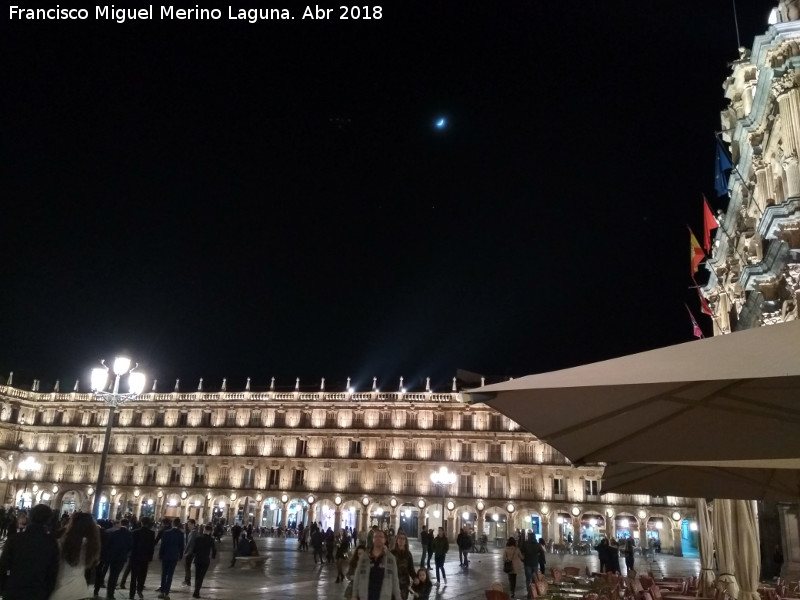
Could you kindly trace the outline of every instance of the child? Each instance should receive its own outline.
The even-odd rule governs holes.
[[[432,583],[428,574],[428,571],[424,568],[420,568],[417,572],[417,574],[413,581],[410,591],[415,600],[428,600],[432,589]]]

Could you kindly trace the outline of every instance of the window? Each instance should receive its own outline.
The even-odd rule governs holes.
[[[472,444],[467,442],[461,442],[461,461],[470,461],[473,459]]]
[[[444,460],[444,441],[440,440],[436,440],[432,442],[431,459],[436,460]]]
[[[160,449],[161,443],[161,438],[156,437],[151,439],[151,443],[150,452],[153,453],[158,453]]]
[[[501,497],[505,496],[505,492],[504,479],[502,476],[490,476],[488,479],[489,487],[488,492],[489,496],[494,497]]]
[[[270,487],[280,487],[280,469],[276,468],[271,468],[269,472],[269,476],[268,483]]]
[[[177,453],[183,453],[184,447],[184,438],[180,437],[180,438],[176,437],[175,440],[175,445],[174,452]]]
[[[534,478],[530,476],[523,476],[520,480],[520,490],[522,494],[532,494],[535,492],[534,483]]]
[[[260,425],[261,421],[261,414],[260,410],[252,410],[250,416],[250,426],[256,427]]]
[[[361,441],[350,441],[350,455],[354,457],[361,457]]]
[[[552,481],[552,492],[554,496],[564,495],[564,482],[562,478],[554,478]]]
[[[194,467],[193,472],[193,484],[204,484],[206,476],[205,466],[200,465]]]
[[[165,417],[164,413],[157,413],[155,416],[155,421],[154,425],[158,427],[164,427]]]
[[[198,436],[196,447],[196,452],[200,454],[206,454],[208,450],[208,440],[202,438]]]
[[[491,443],[489,446],[489,456],[488,458],[489,462],[503,462],[502,451],[502,445],[498,443]]]
[[[255,479],[255,470],[252,468],[244,468],[242,478],[242,483],[241,487],[248,488],[253,488]]]
[[[356,470],[349,470],[348,473],[348,486],[350,490],[356,490],[360,489],[361,485],[360,471]]]
[[[380,470],[375,473],[375,482],[376,490],[381,491],[385,491],[388,487],[388,472],[385,470]]]
[[[412,491],[416,490],[416,473],[412,471],[405,471],[403,479],[403,486],[406,491]]]
[[[294,481],[293,483],[295,488],[299,488],[304,486],[305,469],[304,471],[299,469],[294,471]]]
[[[297,440],[296,449],[296,456],[307,456],[307,440]]]
[[[66,481],[75,481],[74,474],[74,464],[68,464],[65,466],[63,478]]]
[[[181,471],[180,467],[172,466],[170,474],[170,480],[169,480],[171,484],[179,484],[180,482]]]
[[[320,471],[320,482],[319,480],[320,485],[323,489],[328,488],[332,485],[332,471],[328,469],[324,469]]]
[[[219,468],[219,485],[226,486],[229,484],[230,477],[229,474],[229,467],[223,466]]]
[[[148,466],[146,471],[145,484],[154,484],[156,480],[157,468],[156,466]]]
[[[598,496],[598,480],[590,480],[586,479],[585,482],[585,494],[588,496]]]
[[[474,490],[474,479],[472,475],[464,474],[460,476],[459,487],[459,495],[467,495],[471,496],[474,495],[473,488]]]
[[[129,484],[133,484],[134,472],[134,466],[125,466],[123,470],[123,482]]]
[[[178,426],[184,427],[187,426],[188,422],[188,414],[184,412],[183,412],[179,414],[178,422]]]

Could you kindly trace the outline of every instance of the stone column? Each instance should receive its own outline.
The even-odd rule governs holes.
[[[133,498],[134,510],[134,514],[136,519],[139,520],[141,516],[141,498],[139,497],[135,497]]]
[[[800,91],[794,85],[792,74],[787,74],[772,83],[772,88],[777,100],[782,121],[784,158],[783,165],[787,178],[787,187],[786,194],[787,198],[800,195],[800,171],[798,163],[798,148],[800,148]]]
[[[317,504],[316,502],[308,507],[308,521],[306,525],[310,526],[311,523],[315,523],[317,514]]]
[[[181,517],[181,522],[184,523],[188,520],[188,514],[189,504],[187,500],[182,500],[181,505],[181,511],[180,513]]]
[[[285,531],[287,526],[288,520],[288,503],[283,503],[282,501],[281,506],[281,510],[280,527]]]
[[[639,544],[644,556],[647,546],[647,527],[648,517],[643,518],[645,519],[637,518],[639,533]]]
[[[338,505],[335,509],[334,531],[337,533],[342,529],[342,507]]]
[[[457,536],[460,531],[460,527],[457,527],[457,522],[455,518],[455,510],[449,510],[443,505],[443,517],[447,519],[448,528],[447,529],[447,536],[448,540],[451,544],[455,543]]]
[[[774,202],[774,194],[772,174],[770,164],[760,158],[753,159],[752,164],[756,177],[755,201],[761,213],[765,210],[770,201]]]
[[[676,523],[670,518],[671,525],[672,539],[673,555],[677,557],[682,557],[682,537],[681,522]]]
[[[360,516],[361,524],[359,530],[367,532],[369,528],[369,511],[368,507],[364,507],[363,504],[360,510]]]
[[[398,523],[399,521],[398,516],[399,506],[394,508],[390,508],[390,514],[389,527],[397,533],[398,529]]]

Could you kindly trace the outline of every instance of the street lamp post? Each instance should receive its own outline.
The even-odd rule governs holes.
[[[36,461],[33,457],[29,456],[18,464],[18,469],[25,472],[25,484],[23,493],[20,502],[20,509],[24,508],[25,498],[27,494],[27,487],[30,473],[41,471],[41,464]]]
[[[134,400],[143,392],[145,381],[145,374],[135,371],[137,364],[132,369],[130,359],[125,357],[116,357],[113,364],[113,370],[115,378],[112,392],[105,391],[108,381],[109,370],[104,361],[100,361],[103,366],[92,370],[91,379],[91,387],[95,397],[105,403],[108,407],[108,416],[99,470],[93,499],[92,514],[99,518],[99,510],[103,491],[104,479],[115,410],[118,405],[128,401]],[[129,387],[129,393],[119,393],[120,379],[123,375],[128,375]]]
[[[442,491],[442,525],[445,535],[447,535],[445,515],[445,507],[446,493],[448,486],[456,482],[456,474],[449,472],[447,468],[443,466],[437,471],[432,473],[430,477],[432,482],[436,486],[440,486]]]

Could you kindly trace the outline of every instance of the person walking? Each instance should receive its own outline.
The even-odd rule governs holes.
[[[539,560],[538,558],[540,572],[544,577],[546,569],[546,544],[544,538],[540,536],[539,543],[541,550],[539,554]]]
[[[319,557],[319,563],[323,564],[324,561],[323,554],[324,534],[318,529],[314,527],[311,536],[311,543],[313,551],[314,564],[317,564],[317,560]]]
[[[534,575],[537,571],[539,567],[539,556],[542,551],[542,548],[535,536],[534,532],[529,532],[521,549],[521,553],[523,557],[523,562],[525,577],[525,582],[526,590],[530,595],[530,586],[533,581]]]
[[[341,537],[336,552],[337,576],[336,583],[343,582],[345,579],[344,566],[346,563],[350,545],[350,541],[346,531],[342,530]]]
[[[86,571],[92,569],[100,559],[100,530],[90,514],[76,512],[67,522],[63,533],[58,542],[61,555],[55,589],[48,600],[82,600],[91,597],[91,591],[86,580]]]
[[[0,556],[0,591],[4,600],[47,600],[55,588],[57,579],[60,559],[60,551],[57,542],[44,526],[50,519],[52,512],[48,506],[39,503],[31,509],[28,523],[24,531],[9,537]]]
[[[467,532],[465,528],[462,528],[456,540],[459,551],[460,566],[465,568],[469,565],[468,555],[469,551],[472,546],[472,537]]]
[[[231,533],[232,537],[233,547],[236,548],[238,544],[240,536],[242,532],[242,527],[236,522],[231,528]]]
[[[426,556],[428,553],[429,541],[430,543],[428,531],[425,528],[420,535],[420,541],[422,549],[421,555],[420,568],[424,568],[426,565]]]
[[[345,590],[344,596],[345,600],[350,600],[353,595],[353,584],[355,576],[355,572],[362,557],[367,552],[365,544],[358,544],[350,559],[346,576],[349,582]]]
[[[440,574],[446,586],[447,582],[446,575],[444,567],[444,563],[446,555],[449,550],[449,543],[442,527],[439,527],[436,537],[433,540],[431,544],[431,549],[433,553],[436,571],[437,586],[440,582]]]
[[[185,570],[184,583],[187,586],[191,586],[191,573],[192,563],[194,556],[194,543],[198,534],[196,527],[196,519],[189,519],[186,524],[186,545],[184,553]]]
[[[333,530],[329,527],[325,533],[325,541],[326,561],[329,565],[334,562],[334,554],[336,546],[335,537]]]
[[[113,599],[119,576],[128,560],[130,552],[132,548],[132,535],[128,527],[129,523],[127,519],[115,522],[114,527],[106,531],[108,572],[107,594],[107,598]]]
[[[517,544],[517,540],[513,537],[509,537],[503,552],[504,572],[507,572],[509,583],[509,595],[513,600],[515,593],[517,580],[517,576],[525,573],[523,562],[523,557]]]
[[[407,600],[412,579],[415,575],[415,566],[413,558],[409,548],[408,538],[405,533],[401,530],[397,535],[395,539],[395,546],[391,553],[395,558],[397,566],[401,596],[401,600]]]
[[[605,573],[607,570],[607,566],[609,562],[609,558],[608,556],[610,548],[607,540],[604,536],[600,541],[595,547],[595,549],[598,553],[598,556],[600,573]]]
[[[372,550],[362,556],[355,571],[351,600],[402,600],[399,584],[399,578],[396,559],[386,548],[387,539],[384,531],[378,529],[374,531],[372,541]]]
[[[634,542],[632,537],[628,537],[625,541],[623,547],[623,553],[627,572],[628,576],[633,576],[634,566]]]
[[[130,570],[130,581],[129,598],[133,600],[136,593],[141,600],[143,596],[144,583],[148,572],[149,563],[153,558],[155,543],[155,534],[151,528],[152,522],[149,517],[143,517],[140,521],[138,526],[132,533],[132,545],[129,562]]]
[[[617,539],[613,538],[609,543],[609,547],[607,556],[606,571],[613,573],[620,573],[619,552],[619,547]]]
[[[210,560],[216,558],[216,548],[212,534],[212,526],[208,523],[203,529],[202,534],[197,535],[193,543],[193,556],[195,567],[195,588],[192,598],[200,598],[200,591],[206,573],[210,564]]]
[[[162,562],[161,589],[158,598],[168,600],[174,573],[177,564],[183,555],[185,546],[184,541],[184,535],[180,528],[180,519],[175,518],[170,529],[165,530],[162,534],[159,552],[159,558]]]

